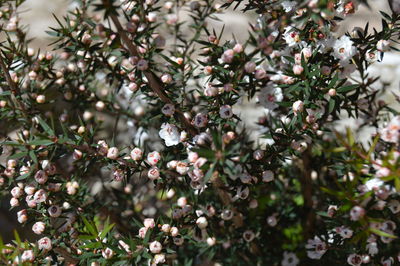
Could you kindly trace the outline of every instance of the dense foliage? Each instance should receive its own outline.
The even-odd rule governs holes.
[[[318,265],[322,263],[345,265],[392,265],[400,262],[399,220],[400,204],[400,178],[399,165],[400,115],[381,99],[382,89],[376,85],[379,78],[369,75],[369,66],[379,63],[389,50],[395,51],[400,29],[400,16],[382,13],[382,28],[357,28],[342,36],[337,35],[338,23],[355,12],[359,3],[354,0],[309,0],[305,1],[257,0],[230,0],[221,4],[214,0],[138,1],[86,0],[75,1],[73,7],[48,33],[53,40],[47,52],[31,49],[26,27],[19,22],[19,7],[24,0],[2,0],[1,4],[0,107],[3,155],[8,158],[1,167],[0,192],[17,212],[18,222],[31,229],[38,237],[25,240],[16,233],[14,242],[0,244],[2,264],[95,265]],[[248,30],[247,42],[223,41],[223,28],[213,28],[208,25],[227,9],[248,13],[252,21],[249,29],[238,29],[238,34]],[[344,133],[335,132],[336,124],[344,117],[356,118],[360,122],[359,130],[372,127],[374,133],[361,145],[350,130]],[[244,103],[262,106],[257,130],[248,130],[240,109]]]

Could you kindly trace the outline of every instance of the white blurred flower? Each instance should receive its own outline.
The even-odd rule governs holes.
[[[283,97],[282,91],[281,88],[277,87],[268,86],[261,89],[258,98],[259,103],[265,108],[269,110],[273,110],[277,108],[278,106],[279,105],[275,103],[282,101]]]

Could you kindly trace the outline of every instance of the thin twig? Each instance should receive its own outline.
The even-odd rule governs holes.
[[[0,52],[0,66],[8,84],[12,93],[14,94],[19,93],[19,89],[18,88],[12,79],[9,73],[9,71],[5,63],[1,54]]]
[[[175,104],[169,97],[165,91],[161,81],[151,70],[147,70],[143,72],[148,81],[150,87],[153,91],[164,103],[171,104],[175,106],[175,115],[176,119],[180,121],[185,127],[189,132],[190,135],[194,136],[198,134],[198,130],[188,121],[181,110]],[[117,16],[111,13],[110,17],[114,24],[120,37],[125,44],[127,49],[131,56],[141,57],[140,56],[137,49],[132,40],[128,36],[122,26]],[[103,0],[104,5],[109,5],[108,0]]]

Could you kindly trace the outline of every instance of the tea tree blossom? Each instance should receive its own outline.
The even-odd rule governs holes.
[[[167,146],[171,146],[179,144],[180,140],[180,134],[177,127],[175,125],[167,123],[165,123],[161,126],[161,130],[159,132],[159,136],[163,139],[164,139],[166,147]]]
[[[357,51],[356,48],[350,38],[349,36],[343,35],[340,39],[336,40],[334,44],[333,45],[333,54],[335,58],[339,59],[341,64],[345,66],[349,64],[349,60],[355,55]]]
[[[307,254],[309,258],[314,259],[321,259],[322,256],[326,253],[327,249],[327,244],[323,241],[317,236],[315,236],[314,239],[310,239],[307,241],[307,245],[305,246],[307,250]]]
[[[200,1],[77,1],[49,31],[52,45],[39,50],[31,48],[29,29],[20,18],[22,1],[4,0],[0,5],[1,34],[4,38],[0,50],[0,111],[3,125],[1,147],[3,162],[0,171],[0,194],[7,199],[18,222],[39,237],[30,241],[22,230],[18,239],[1,245],[1,263],[6,264],[83,264],[172,265],[195,264],[301,265],[341,263],[351,265],[395,265],[400,262],[397,216],[400,212],[399,185],[399,139],[400,125],[397,107],[389,103],[385,94],[391,86],[385,77],[372,72],[387,67],[382,58],[390,49],[394,61],[397,50],[393,45],[400,30],[395,1],[389,1],[392,12],[374,12],[384,20],[379,27],[360,25],[341,35],[348,20],[365,1],[345,0],[319,1],[250,1],[230,0],[220,3],[214,0]],[[213,20],[225,18],[223,12],[244,12],[250,23],[232,27],[233,40],[227,39],[223,31],[225,21],[214,25]],[[338,130],[337,125],[350,118],[352,129]],[[390,101],[400,101],[395,93]]]

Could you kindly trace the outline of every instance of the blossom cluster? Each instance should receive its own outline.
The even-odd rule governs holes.
[[[63,19],[49,31],[54,51],[38,51],[30,47],[26,29],[20,20],[22,0],[5,0],[0,5],[1,31],[6,37],[0,51],[0,114],[5,128],[1,145],[4,161],[0,171],[0,193],[8,202],[16,220],[34,234],[15,235],[15,240],[0,241],[0,261],[5,264],[130,265],[204,265],[309,265],[327,262],[354,265],[394,265],[400,262],[399,244],[400,180],[399,167],[400,115],[382,100],[374,85],[380,80],[369,73],[370,65],[378,65],[388,51],[397,51],[394,45],[400,29],[400,16],[382,12],[382,29],[356,28],[339,36],[340,22],[353,15],[362,3],[355,0],[253,1],[229,0],[222,3],[212,0],[185,1],[129,0],[76,1]],[[226,10],[237,12],[241,9],[258,13],[251,19],[247,41],[226,40],[222,28],[211,28],[210,23]],[[358,143],[353,131],[337,132],[336,125],[344,116],[362,121],[359,130],[369,127],[374,129],[366,145]],[[250,128],[242,105],[256,107],[257,124]]]

